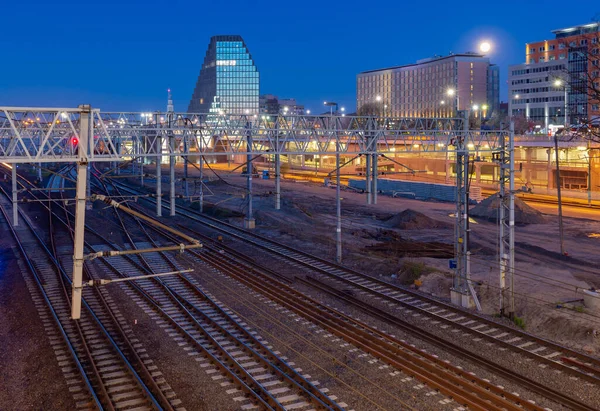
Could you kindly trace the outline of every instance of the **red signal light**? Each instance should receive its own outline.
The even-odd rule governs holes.
[[[78,138],[74,137],[71,140],[72,145],[74,146],[78,144]]]

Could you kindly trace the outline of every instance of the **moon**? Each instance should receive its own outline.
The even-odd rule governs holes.
[[[490,51],[491,47],[490,43],[488,42],[482,42],[479,47],[480,51],[484,53],[486,53]]]

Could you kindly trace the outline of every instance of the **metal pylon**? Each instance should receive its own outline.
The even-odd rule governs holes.
[[[498,160],[500,168],[499,186],[499,196],[500,200],[499,215],[499,255],[500,277],[500,314],[504,315],[508,306],[508,316],[513,319],[515,310],[514,303],[514,121],[510,122],[510,132],[508,136],[508,141],[505,133],[500,133],[500,149]],[[510,296],[506,296],[506,281],[507,273],[510,281]],[[511,300],[507,305],[507,299]]]
[[[470,258],[469,235],[469,153],[467,140],[469,142],[469,112],[466,110],[463,125],[463,132],[457,136],[455,143],[456,153],[456,183],[457,187],[456,206],[455,243],[455,273],[451,292],[452,302],[461,306],[471,308],[474,304],[481,312],[481,307],[474,289],[470,281]]]

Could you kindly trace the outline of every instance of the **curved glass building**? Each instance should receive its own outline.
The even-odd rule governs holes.
[[[221,35],[212,37],[187,111],[193,113],[234,114],[259,114],[259,74],[251,55],[242,37],[238,35]]]

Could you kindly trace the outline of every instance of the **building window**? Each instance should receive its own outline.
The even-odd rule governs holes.
[[[532,54],[536,52],[535,48],[530,48],[529,50],[530,54]]]
[[[555,60],[555,56],[554,55],[550,55],[552,56],[549,56],[549,61],[554,61]]]
[[[544,52],[545,50],[546,49],[542,46],[543,47],[539,47],[539,52]]]
[[[555,50],[555,45],[550,45],[549,48],[550,51]]]
[[[565,53],[561,53],[559,56],[559,59],[565,59]]]
[[[559,45],[559,49],[564,49],[565,48],[565,44],[564,43],[560,43]]]

